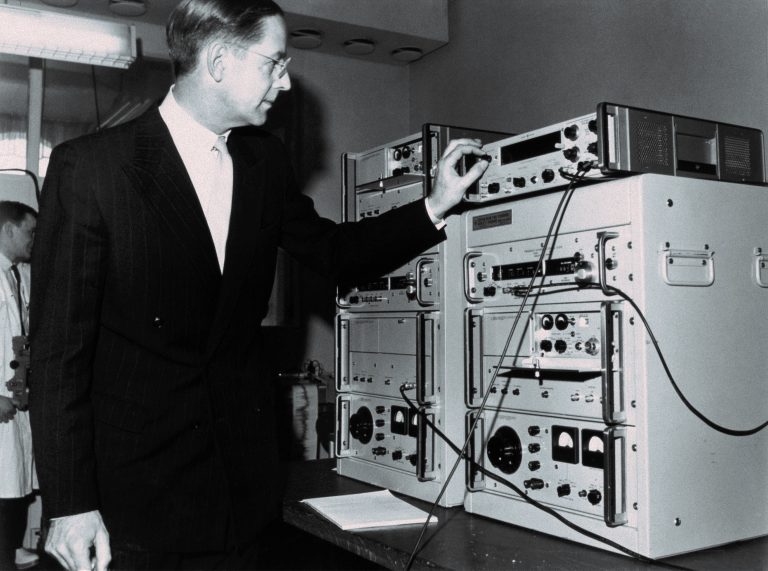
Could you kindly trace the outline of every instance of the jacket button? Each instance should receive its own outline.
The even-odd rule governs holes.
[[[159,316],[155,316],[153,319],[153,327],[160,329],[164,326],[164,322]]]

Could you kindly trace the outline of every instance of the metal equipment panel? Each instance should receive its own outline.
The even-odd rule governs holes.
[[[768,360],[761,348],[768,333],[768,290],[765,286],[768,198],[763,187],[679,177],[644,175],[577,188],[559,226],[563,231],[550,242],[555,271],[541,270],[524,308],[521,299],[533,273],[526,268],[541,255],[549,219],[529,216],[538,210],[552,212],[555,195],[543,195],[465,213],[466,250],[465,285],[468,346],[468,400],[471,418],[480,417],[474,444],[476,459],[515,479],[532,498],[536,494],[560,514],[588,530],[643,555],[658,558],[768,534],[768,513],[762,509],[768,484],[768,430],[752,431],[766,421],[768,406]],[[519,500],[509,489],[470,472],[470,492],[464,505],[469,511],[607,549],[614,549],[577,533]],[[584,430],[605,435],[603,465],[595,459],[595,469],[612,475],[594,506],[611,499],[600,522],[585,504],[570,503],[566,489],[590,492],[584,460]],[[528,425],[563,434],[573,447],[533,464]],[[490,318],[510,324],[519,309],[521,317],[506,358],[500,359],[509,328],[488,325]],[[600,413],[584,408],[585,387],[602,402]],[[521,223],[483,224],[483,220],[505,220],[505,208]],[[489,407],[478,411],[487,390]],[[575,398],[552,398],[557,391]],[[500,374],[490,383],[495,366]],[[563,330],[554,325],[559,315]]]

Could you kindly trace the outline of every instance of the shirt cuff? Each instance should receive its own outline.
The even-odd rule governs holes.
[[[443,229],[446,225],[445,219],[441,219],[436,216],[435,215],[429,205],[428,199],[426,197],[424,200],[426,211],[430,219],[435,226],[437,230]]]

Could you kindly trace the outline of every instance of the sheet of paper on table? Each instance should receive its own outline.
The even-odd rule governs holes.
[[[314,509],[343,530],[374,528],[413,524],[422,524],[426,521],[428,513],[396,497],[388,490],[373,492],[307,499],[301,500]],[[430,519],[430,523],[437,523],[437,517],[433,515]]]

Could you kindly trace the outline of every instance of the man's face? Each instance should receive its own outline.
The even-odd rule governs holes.
[[[261,40],[238,51],[230,60],[232,64],[226,75],[225,103],[232,116],[233,124],[244,125],[261,125],[265,123],[268,111],[281,91],[290,89],[291,83],[287,71],[279,77],[279,67],[273,60],[282,61],[286,56],[286,30],[284,20],[278,16],[270,16],[264,20],[264,32]]]
[[[30,260],[34,239],[36,224],[36,219],[33,215],[27,214],[19,225],[8,223],[9,235],[9,249],[11,253],[10,259],[13,263],[26,262]]]

